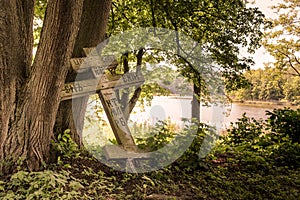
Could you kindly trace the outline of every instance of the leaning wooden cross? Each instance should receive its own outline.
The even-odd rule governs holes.
[[[108,56],[101,60],[99,54],[91,55],[93,48],[85,48],[83,49],[85,56],[89,55],[88,57],[80,58],[72,58],[70,62],[73,69],[79,74],[91,70],[94,78],[89,80],[85,80],[68,83],[66,83],[61,95],[62,101],[98,93],[100,99],[114,134],[118,143],[124,150],[135,151],[137,150],[135,143],[128,127],[127,122],[119,102],[116,96],[115,90],[126,88],[134,86],[138,87],[144,83],[144,78],[141,72],[133,72],[122,75],[112,75],[106,73],[106,69],[110,69],[115,68],[118,64],[115,60]]]

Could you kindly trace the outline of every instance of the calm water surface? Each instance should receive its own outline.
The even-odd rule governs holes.
[[[151,106],[146,107],[143,113],[139,108],[135,108],[133,113],[131,117],[131,120],[136,122],[143,123],[143,121],[147,121],[153,124],[159,120],[163,120],[170,119],[179,124],[182,118],[191,118],[191,97],[154,97],[153,101]],[[246,113],[246,116],[250,117],[254,117],[256,119],[267,119],[266,111],[271,111],[275,108],[282,108],[285,106],[278,105],[250,104],[232,103],[234,104],[225,107],[212,105],[208,107],[202,106],[200,110],[201,116],[200,118],[202,122],[209,123],[223,129],[229,126],[231,122],[235,122],[242,117],[243,113]]]

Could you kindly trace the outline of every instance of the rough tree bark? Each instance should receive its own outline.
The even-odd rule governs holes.
[[[29,170],[38,170],[43,164],[48,162],[50,151],[50,145],[57,112],[60,100],[60,95],[69,67],[69,61],[72,55],[76,37],[79,29],[81,13],[82,13],[83,0],[49,0],[48,4],[39,46],[35,58],[34,62],[31,66],[32,42],[32,28],[34,0],[1,0],[1,16],[0,20],[1,38],[0,77],[1,89],[5,91],[0,97],[1,109],[1,115],[0,122],[1,126],[0,163],[9,163],[6,165],[2,165],[0,169],[2,173],[10,173],[15,169],[18,158],[23,160]]]
[[[1,0],[0,3],[0,91],[0,169],[0,173],[4,167],[5,168],[9,167],[2,161],[5,159],[10,160],[9,155],[25,156],[29,138],[28,134],[12,132],[12,125],[20,117],[15,115],[17,105],[18,101],[23,101],[19,96],[19,92],[24,85],[26,80],[26,77],[29,73],[32,60],[32,50],[33,44],[32,29],[33,9],[34,1],[12,1]]]
[[[109,14],[111,6],[111,0],[84,0],[83,12],[82,13],[80,28],[75,44],[73,53],[72,57],[82,57],[82,49],[86,47],[95,47],[105,39],[106,28],[108,21]],[[88,95],[87,97],[78,98],[72,101],[72,100],[65,101],[60,104],[59,110],[56,121],[55,129],[56,133],[62,133],[64,130],[69,129],[71,130],[71,136],[74,141],[80,146],[82,146],[81,134],[83,129],[84,118],[88,99]],[[71,82],[75,80],[77,73],[71,69],[70,69],[67,77],[65,82]],[[76,108],[72,113],[72,106]]]

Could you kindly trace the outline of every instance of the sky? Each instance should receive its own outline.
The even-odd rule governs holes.
[[[267,18],[276,18],[277,16],[271,8],[271,6],[275,5],[279,3],[283,3],[285,1],[281,0],[256,0],[253,6],[252,4],[251,6],[257,7],[264,13]],[[271,62],[275,61],[274,60],[274,59],[262,46],[261,48],[257,50],[255,54],[251,56],[254,58],[255,64],[253,67],[253,69],[262,68],[264,67],[264,63]]]
[[[274,17],[272,18],[276,17],[276,15],[272,9],[270,7],[279,3],[283,3],[285,1],[281,0],[256,0],[254,6],[259,7],[262,12],[268,17]]]

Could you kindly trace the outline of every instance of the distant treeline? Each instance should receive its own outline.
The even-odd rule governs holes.
[[[236,91],[234,91],[229,94],[234,100],[241,101],[245,101],[249,100],[256,101],[286,101],[290,102],[294,104],[300,104],[300,78],[299,76],[283,72],[275,68],[267,67],[264,69],[260,69],[252,70],[245,72],[245,77],[249,80],[250,84],[247,88],[243,88]]]

